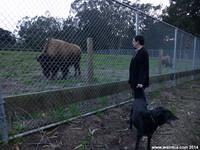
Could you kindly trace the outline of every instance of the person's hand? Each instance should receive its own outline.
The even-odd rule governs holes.
[[[144,86],[141,84],[137,84],[136,88],[142,88]]]

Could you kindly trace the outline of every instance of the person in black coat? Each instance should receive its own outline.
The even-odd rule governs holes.
[[[128,128],[132,129],[132,125],[133,121],[134,120],[138,117],[133,115],[136,114],[147,111],[147,105],[148,105],[145,94],[144,92],[145,88],[149,86],[149,56],[147,51],[144,47],[144,40],[143,36],[139,35],[137,35],[133,40],[133,47],[135,50],[135,54],[131,60],[129,70],[129,78],[128,82],[130,85],[134,98],[133,104],[131,109],[130,118],[130,127]],[[139,122],[142,122],[141,117],[140,118]],[[140,126],[141,130],[143,129],[143,126]],[[137,110],[134,110],[134,108],[137,108]]]
[[[133,46],[135,50],[135,55],[132,59],[130,64],[129,73],[129,78],[128,83],[129,83],[133,93],[134,98],[137,99],[145,99],[146,101],[146,97],[144,92],[145,88],[149,86],[149,55],[147,51],[144,47],[144,40],[143,36],[139,35],[137,35],[133,40]]]

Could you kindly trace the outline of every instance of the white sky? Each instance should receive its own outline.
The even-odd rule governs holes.
[[[150,3],[154,5],[158,5],[169,6],[169,0],[140,0],[140,3]]]
[[[0,28],[2,28],[6,30],[9,30],[13,32],[16,28],[17,22],[26,16],[33,17],[37,15],[39,16],[41,15],[45,15],[45,12],[49,11],[51,16],[56,17],[62,18],[66,18],[69,14],[70,7],[71,3],[75,0],[0,0]],[[169,4],[169,0],[140,0],[140,3],[151,3],[154,5],[158,5],[160,4],[164,6],[168,6]]]

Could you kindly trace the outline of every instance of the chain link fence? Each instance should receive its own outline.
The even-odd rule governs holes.
[[[132,45],[132,41],[135,35],[140,34],[145,37],[145,46],[149,52],[150,58],[150,76],[191,70],[200,68],[200,38],[194,36],[156,19],[151,17],[136,9],[125,4],[112,0],[98,0],[94,1],[82,0],[74,0],[71,6],[71,15],[67,18],[60,18],[51,16],[47,11],[46,16],[23,17],[18,23],[15,31],[11,32],[1,28],[0,43],[0,82],[2,97],[12,100],[6,101],[6,113],[9,135],[13,135],[30,130],[52,123],[69,118],[87,111],[91,111],[112,103],[118,103],[114,100],[108,103],[106,97],[74,104],[74,95],[80,95],[85,92],[84,86],[92,87],[90,95],[101,94],[100,85],[109,86],[114,83],[121,81],[127,81],[128,75],[129,64],[134,52]],[[28,12],[28,9],[32,9],[32,5],[25,5],[21,11]],[[9,26],[5,12],[3,22]],[[41,4],[48,9],[49,5],[44,5],[41,1]],[[79,96],[79,98],[86,99],[88,98]],[[63,91],[68,90],[68,95]],[[58,9],[53,11],[59,11],[59,7]]]

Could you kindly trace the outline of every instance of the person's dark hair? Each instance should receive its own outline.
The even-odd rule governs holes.
[[[138,40],[140,44],[143,45],[144,45],[144,37],[140,35],[137,35],[135,38],[136,43]]]

